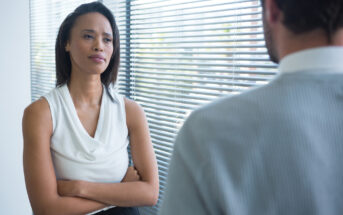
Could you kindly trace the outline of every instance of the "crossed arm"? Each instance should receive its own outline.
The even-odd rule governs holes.
[[[85,214],[105,207],[109,205],[126,206],[154,205],[158,198],[158,182],[157,165],[150,138],[148,127],[144,113],[141,107],[134,102],[126,99],[125,103],[132,155],[133,161],[140,177],[140,180],[129,180],[130,176],[135,174],[133,170],[127,172],[127,180],[121,183],[97,183],[82,181],[57,181],[54,170],[50,152],[50,140],[52,133],[52,121],[49,106],[46,100],[41,99],[31,105],[24,111],[23,124],[24,150],[23,157],[25,178],[27,190],[32,208],[36,215],[43,214]]]

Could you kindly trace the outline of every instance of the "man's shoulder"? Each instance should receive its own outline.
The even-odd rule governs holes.
[[[199,108],[192,113],[193,117],[197,118],[199,117],[205,120],[220,120],[225,118],[225,116],[229,116],[234,117],[242,114],[244,115],[249,113],[253,113],[258,111],[262,108],[264,108],[265,100],[269,100],[270,94],[269,96],[269,91],[273,86],[267,85],[248,90],[240,94],[232,95],[226,95],[211,102]]]
[[[231,134],[237,136],[241,134],[247,135],[248,133],[252,135],[257,133],[270,117],[280,112],[280,108],[276,108],[278,104],[283,103],[282,99],[278,94],[280,87],[273,82],[272,83],[246,91],[238,95],[228,95],[218,99],[193,111],[185,123],[185,127],[188,127],[189,131],[202,136],[201,139],[217,136],[223,136],[224,133],[226,138]]]
[[[303,84],[301,80],[297,82],[298,77],[288,77],[284,75],[278,75],[267,84],[260,86],[254,87],[239,94],[230,95],[226,95],[211,102],[210,103],[199,108],[192,113],[193,117],[197,118],[199,117],[211,121],[223,120],[226,118],[223,116],[238,117],[242,118],[242,115],[260,114],[263,112],[267,112],[275,107],[274,103],[281,103],[286,102],[285,100],[286,96],[295,92],[300,93],[299,91]]]

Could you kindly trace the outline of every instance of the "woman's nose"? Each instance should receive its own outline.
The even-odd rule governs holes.
[[[98,39],[97,39],[94,44],[93,46],[93,50],[96,51],[103,51],[103,46],[102,42]]]

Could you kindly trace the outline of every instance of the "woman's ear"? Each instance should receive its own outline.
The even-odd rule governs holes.
[[[68,41],[65,47],[65,51],[68,52],[70,51],[70,46],[69,41]]]

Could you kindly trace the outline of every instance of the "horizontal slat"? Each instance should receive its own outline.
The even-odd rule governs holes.
[[[181,93],[189,93],[194,95],[198,94],[203,95],[213,96],[217,97],[221,95],[222,95],[222,93],[210,91],[196,89],[192,89],[192,90],[172,87],[164,86],[165,87],[150,85],[140,85],[136,87],[141,87],[145,89],[152,89],[164,91],[178,92]],[[129,86],[129,84],[125,83],[120,83],[120,85],[126,85],[128,88]]]
[[[160,90],[146,89],[135,89],[134,92],[136,94],[142,93],[149,94],[165,96],[170,97],[174,97],[185,100],[183,101],[186,102],[188,101],[186,100],[196,100],[204,102],[212,100],[217,97],[212,96],[196,95],[188,95],[184,93],[170,92],[165,92]]]
[[[152,139],[153,145],[165,146],[164,147],[168,148],[173,149],[174,141],[175,137],[173,140],[170,140],[166,141],[160,140],[154,138]],[[166,159],[165,158],[164,162],[169,162],[169,160],[167,156]]]
[[[137,54],[137,56],[146,55],[154,55],[158,56],[165,55],[171,56],[172,55],[179,55],[177,56],[184,55],[196,55],[198,58],[199,56],[200,55],[246,55],[267,55],[267,52],[265,51],[216,51],[211,50],[207,51],[195,51],[197,50],[191,51],[183,51],[185,50],[179,51],[155,51],[135,50],[137,51],[133,51],[132,50],[131,55],[134,59]]]
[[[175,129],[173,129],[165,127],[160,127],[158,126],[150,120],[149,122],[148,120],[150,131],[151,134],[155,134],[159,136],[168,137],[172,139],[174,139],[177,132]]]
[[[173,102],[175,104],[181,103],[184,104],[196,106],[200,105],[203,102],[198,102],[190,100],[186,100],[183,98],[173,97],[169,97],[159,96],[151,93],[141,94],[142,93],[138,94],[136,92],[135,97],[135,98],[139,98],[140,97],[152,99],[158,101],[166,101]]]
[[[169,79],[174,79],[174,78],[179,76],[184,77],[195,78],[195,77],[207,79],[219,79],[223,80],[228,79],[242,80],[257,81],[261,81],[270,80],[275,73],[270,74],[262,76],[260,75],[252,75],[244,73],[245,74],[238,73],[240,72],[236,70],[234,74],[230,69],[230,73],[223,73],[217,74],[210,72],[204,74],[200,74],[196,72],[187,72],[189,73],[183,72],[178,73],[172,72],[166,72],[168,71],[161,72],[153,71],[137,70],[137,68],[134,68],[135,73],[130,75],[123,76],[122,81],[128,77],[134,77],[137,75],[145,76],[144,75],[152,77],[157,75],[161,77],[162,76],[167,76],[171,78]],[[120,77],[119,80],[121,79]]]
[[[136,44],[142,45],[146,44],[153,45],[175,44],[186,43],[184,44],[189,44],[196,43],[194,44],[213,43],[231,43],[235,42],[236,43],[249,42],[254,43],[259,42],[263,42],[264,44],[264,39],[262,38],[256,38],[238,39],[234,38],[232,39],[228,39],[222,40],[224,39],[218,40],[181,40],[178,38],[179,40],[177,41],[155,41],[143,42],[133,39],[133,42],[131,43],[131,47],[135,47]],[[143,48],[143,46],[140,47]]]
[[[174,125],[172,126],[176,126],[174,124],[178,123],[180,120],[178,118],[172,117],[173,118],[164,116],[163,115],[151,114],[151,112],[147,111],[145,111],[148,118],[148,119],[152,119],[164,122],[164,123],[168,123],[169,126]]]
[[[170,105],[166,105],[162,106],[162,104],[150,102],[148,104],[147,100],[145,100],[137,99],[136,101],[140,103],[143,107],[144,109],[145,107],[161,111],[161,115],[163,111],[171,113],[186,114],[187,114],[186,108],[188,111],[189,107],[184,107],[186,106],[180,107],[172,107],[171,109]]]
[[[179,86],[179,84],[185,84],[189,83],[193,84],[190,86],[196,86],[195,84],[216,86],[217,85],[230,85],[246,87],[253,86],[257,83],[253,82],[241,82],[233,80],[228,79],[226,80],[212,80],[192,79],[180,78],[176,78],[170,79],[172,78],[156,77],[150,77],[144,76],[136,75],[133,77],[137,78],[137,82],[141,83],[145,83],[153,81],[153,82],[156,81],[161,84],[166,84],[171,83],[172,86]],[[132,80],[135,81],[136,79]]]
[[[209,85],[202,85],[197,83],[191,84],[173,83],[161,82],[153,80],[152,81],[148,81],[144,80],[146,81],[136,81],[135,83],[131,83],[131,86],[134,87],[144,87],[144,84],[149,84],[159,86],[171,86],[177,88],[185,88],[194,89],[194,88],[206,90],[218,91],[220,92],[225,91],[230,92],[235,91],[238,89],[231,86],[233,85],[224,86],[220,86],[216,85],[215,86]]]
[[[172,25],[161,25],[157,27],[152,27],[153,25],[150,26],[146,25],[147,27],[140,25],[131,25],[131,26],[132,31],[151,30],[153,29],[176,28],[194,27],[199,26],[205,26],[209,25],[212,26],[219,25],[223,25],[235,23],[237,24],[234,28],[227,27],[222,29],[236,29],[247,28],[247,26],[250,28],[255,28],[250,26],[258,26],[260,27],[262,25],[247,25],[243,25],[243,23],[252,23],[261,22],[260,19],[247,19],[245,20],[240,20],[238,26],[237,22],[236,20],[230,21],[220,21],[208,22],[208,20],[205,21],[207,22],[183,24],[179,23]]]
[[[162,109],[171,111],[175,112],[176,111],[182,111],[186,112],[187,110],[191,110],[195,108],[195,106],[188,105],[184,104],[170,103],[172,102],[162,101],[156,101],[150,100],[146,98],[137,96],[137,98],[135,98],[135,101],[141,102],[147,104],[147,106],[155,105]]]
[[[166,151],[162,151],[160,150],[155,148],[155,152],[157,157],[161,159],[162,161],[167,162],[169,161],[170,153],[164,152]],[[151,135],[153,139],[154,137],[153,133],[152,135]],[[164,167],[160,167],[158,168],[162,168]]]
[[[154,107],[152,109],[151,107],[146,105],[147,104],[142,104],[143,108],[144,106],[144,111],[149,114],[153,114],[155,115],[162,116],[162,120],[163,118],[164,117],[169,118],[173,120],[177,120],[177,122],[182,121],[184,119],[185,115],[184,113],[180,113],[175,111],[168,113],[165,112]]]
[[[194,33],[209,32],[213,31],[211,32],[219,31],[224,32],[228,30],[246,30],[257,29],[261,29],[263,28],[262,24],[258,25],[247,25],[243,26],[227,27],[210,27],[205,29],[201,28],[191,28],[183,29],[182,31],[183,33],[187,33],[191,32]],[[138,34],[145,35],[149,34],[147,35],[155,34],[160,33],[158,34],[176,33],[180,33],[180,30],[174,30],[176,29],[170,30],[162,30],[161,32],[161,29],[157,28],[152,28],[148,30],[150,31],[142,31],[136,30],[131,32],[131,35],[140,35]],[[159,30],[157,31],[156,29],[157,29]]]
[[[188,60],[197,61],[210,61],[208,62],[215,61],[223,61],[227,62],[232,61],[264,61],[270,63],[270,62],[269,58],[262,57],[256,58],[258,57],[249,57],[251,58],[245,57],[199,57],[195,57],[197,56],[192,57],[182,56],[184,57],[163,56],[165,57],[157,56],[136,56],[133,58],[129,60],[134,63],[134,62],[138,61],[139,62],[143,60],[149,59],[150,60],[181,60],[186,61],[184,60],[190,61]]]
[[[166,12],[172,12],[171,14],[165,15],[161,15],[163,10],[161,12],[160,10],[154,11],[147,11],[144,13],[134,13],[130,15],[133,17],[132,21],[141,20],[146,20],[159,18],[160,19],[166,18],[177,17],[181,15],[183,16],[196,15],[207,13],[217,13],[224,12],[229,13],[229,11],[233,11],[236,15],[239,14],[238,10],[254,9],[258,9],[261,7],[258,5],[253,5],[251,6],[231,7],[232,8],[228,7],[223,9],[213,9],[193,11],[191,9],[188,13],[188,11],[183,9],[183,13],[180,13],[174,12],[178,9],[171,9],[168,11],[163,11]],[[196,9],[194,6],[192,9]],[[146,15],[148,16],[143,16]]]
[[[135,41],[138,40],[152,40],[171,39],[169,38],[176,39],[195,38],[201,37],[202,38],[210,38],[214,37],[221,38],[226,38],[234,36],[236,37],[241,36],[262,36],[263,32],[261,31],[253,31],[249,32],[244,32],[224,33],[218,33],[216,34],[212,33],[192,34],[188,34],[190,35],[184,34],[180,35],[180,34],[169,35],[167,36],[163,35],[159,35],[153,36],[153,34],[149,34],[148,36],[142,37],[142,35],[138,34],[131,34],[130,38]]]
[[[238,22],[235,20],[230,21],[226,20],[218,20],[214,19],[213,21],[209,19],[199,20],[201,21],[194,21],[194,23],[179,22],[175,21],[176,22],[169,22],[172,24],[168,25],[164,24],[165,25],[160,25],[156,24],[149,27],[149,22],[148,20],[146,24],[130,24],[126,23],[124,27],[129,27],[131,28],[131,32],[137,32],[145,30],[164,29],[177,29],[182,27],[183,28],[182,32],[188,32],[187,29],[192,29],[196,27],[202,27],[198,31],[218,30],[223,29],[223,30],[228,29],[235,29],[258,28],[262,26],[262,21],[258,18],[253,18],[253,19],[249,17],[250,19],[247,18],[243,20]],[[228,27],[233,25],[235,24],[234,28],[232,27]],[[211,26],[213,26],[216,28],[211,28]],[[155,31],[150,32],[154,34]],[[166,32],[168,31],[164,31],[162,32]]]
[[[154,69],[162,71],[164,70],[168,70],[173,71],[173,70],[182,71],[191,71],[202,72],[207,73],[205,72],[212,73],[232,73],[249,74],[268,75],[274,75],[275,73],[275,71],[265,70],[238,70],[239,67],[237,66],[235,70],[215,69],[210,69],[212,70],[207,69],[197,68],[189,68],[181,67],[177,68],[173,67],[167,67],[149,66],[136,66],[131,68],[131,69],[134,73],[134,71],[135,68],[146,69]]]
[[[217,19],[226,18],[227,19],[231,17],[235,17],[252,16],[257,16],[261,15],[261,12],[259,11],[253,11],[255,12],[250,12],[235,14],[231,14],[219,15],[215,13],[211,13],[216,15],[208,16],[199,16],[195,18],[184,18],[178,19],[178,18],[170,20],[166,19],[156,19],[160,21],[156,21],[154,20],[138,23],[140,22],[135,22],[131,24],[138,25],[150,24],[153,25],[158,24],[162,24],[178,22],[187,22],[191,21],[202,20]],[[127,25],[123,23],[122,26],[123,26]],[[220,10],[223,11],[227,11],[225,10]]]
[[[174,6],[172,7],[183,5],[187,5],[191,4],[190,7],[181,7],[184,9],[191,8],[195,8],[194,5],[195,3],[204,2],[202,1],[196,0],[198,1],[184,1],[180,3],[176,3],[173,1],[164,1],[148,2],[142,1],[145,3],[139,4],[135,4],[134,1],[131,3],[133,8],[132,8],[133,10],[138,9],[138,11],[140,7],[138,6],[144,6],[152,4],[154,5],[150,7],[143,7],[142,9],[146,10],[155,9],[160,9],[161,7],[161,3],[164,2],[172,2],[169,4],[163,4],[163,8],[164,7]],[[216,4],[212,2],[211,1],[211,6],[221,6],[231,4],[242,3],[247,2],[251,2],[251,0],[237,0],[235,1],[233,0],[228,3],[224,3]],[[204,7],[208,7],[208,4],[203,6],[198,7],[196,8]],[[157,2],[157,6],[156,4]]]
[[[230,45],[215,45],[215,46],[200,44],[202,45],[198,45],[180,46],[136,46],[132,45],[132,49],[137,50],[143,49],[148,50],[166,50],[189,49],[195,50],[206,49],[213,49],[211,50],[217,49],[221,50],[230,49],[260,49],[258,48],[263,49],[265,48],[264,44],[258,44],[240,45],[236,44]]]
[[[197,62],[193,63],[179,62],[173,62],[149,61],[137,61],[137,63],[134,63],[136,61],[131,62],[135,64],[131,66],[135,67],[138,65],[143,65],[147,64],[156,65],[163,65],[188,66],[192,66],[192,68],[197,67],[241,67],[239,68],[244,67],[265,68],[276,68],[276,65],[270,64],[247,64],[236,62],[238,63],[201,63]]]

